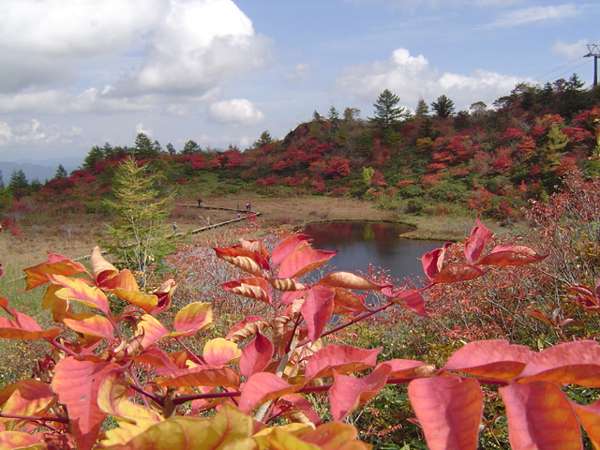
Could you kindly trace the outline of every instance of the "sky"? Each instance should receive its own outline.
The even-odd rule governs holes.
[[[479,99],[489,104],[522,81],[542,83],[577,72],[588,84],[591,80],[592,61],[584,58],[587,43],[600,41],[597,28],[600,11],[599,1],[505,0],[24,0],[1,0],[0,9],[0,161],[43,161],[81,160],[94,144],[129,145],[142,131],[163,144],[170,142],[180,149],[188,138],[212,148],[249,145],[266,129],[275,137],[282,137],[301,122],[310,119],[315,109],[325,115],[332,104],[340,111],[349,106],[359,108],[363,118],[372,114],[372,104],[381,90],[389,88],[400,96],[402,104],[413,110],[421,97],[429,103],[442,94],[448,94],[462,110]]]

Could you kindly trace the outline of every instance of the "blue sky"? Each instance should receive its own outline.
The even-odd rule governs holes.
[[[189,137],[204,146],[248,145],[266,128],[280,138],[300,122],[309,118],[315,109],[325,113],[330,105],[360,107],[363,116],[369,116],[375,95],[386,87],[394,90],[411,109],[421,97],[430,102],[438,95],[448,93],[462,109],[477,100],[490,101],[508,92],[517,81],[544,82],[576,72],[589,83],[592,71],[591,61],[582,59],[586,43],[600,40],[596,30],[600,12],[599,3],[540,0],[135,0],[3,0],[0,4],[0,156],[0,161],[42,161],[84,157],[90,146],[108,141],[114,144],[131,144],[137,131],[145,131],[164,144],[170,141],[180,148]]]

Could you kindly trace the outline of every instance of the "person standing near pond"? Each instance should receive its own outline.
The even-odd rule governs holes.
[[[251,212],[252,208],[251,210],[251,205],[250,201],[248,201],[245,206],[246,206],[246,210],[247,212]]]

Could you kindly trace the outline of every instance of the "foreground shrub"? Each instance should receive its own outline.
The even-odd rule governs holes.
[[[567,342],[538,352],[500,340],[476,341],[459,348],[438,368],[417,359],[378,359],[382,348],[367,349],[326,342],[335,334],[378,313],[401,305],[421,315],[426,310],[422,293],[439,284],[450,284],[482,278],[491,267],[511,267],[532,264],[544,258],[526,246],[502,245],[485,252],[492,234],[479,222],[465,243],[463,259],[447,261],[445,246],[423,255],[422,264],[430,284],[420,289],[399,288],[345,272],[334,272],[318,277],[313,271],[331,259],[335,253],[313,249],[305,235],[291,235],[269,253],[260,241],[242,241],[236,246],[215,249],[218,256],[247,274],[241,279],[224,283],[224,289],[270,306],[271,315],[248,317],[231,328],[226,336],[207,340],[200,355],[186,344],[207,329],[214,319],[210,303],[194,302],[183,307],[167,325],[157,319],[170,307],[175,286],[171,279],[151,293],[141,291],[130,271],[119,270],[103,259],[98,248],[93,252],[91,273],[79,263],[54,254],[45,263],[26,269],[28,289],[47,286],[42,305],[51,311],[56,326],[43,330],[34,319],[11,308],[7,299],[0,298],[0,305],[8,317],[0,317],[0,338],[46,341],[54,350],[35,364],[34,378],[5,387],[0,393],[0,446],[7,449],[28,448],[190,449],[195,448],[354,449],[365,448],[353,426],[342,422],[356,409],[373,400],[384,387],[408,384],[408,398],[430,449],[477,449],[484,404],[483,386],[497,391],[505,405],[512,448],[581,448],[581,426],[596,444],[600,442],[600,406],[573,403],[560,388],[564,385],[600,388],[600,345],[593,341]],[[379,292],[387,300],[375,307],[365,301],[364,291]],[[311,399],[326,394],[329,411],[318,414]]]

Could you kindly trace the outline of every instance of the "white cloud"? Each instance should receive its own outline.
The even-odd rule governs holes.
[[[511,27],[553,20],[559,20],[569,18],[576,16],[580,13],[580,8],[576,5],[572,3],[558,5],[536,6],[523,8],[510,11],[501,15],[494,21],[487,26],[493,28]]]
[[[589,40],[582,39],[572,43],[562,42],[564,41],[558,41],[553,45],[552,50],[555,54],[564,58],[568,60],[573,60],[580,59],[583,55],[587,53],[586,46]]]
[[[517,77],[484,70],[477,70],[470,74],[461,74],[449,72],[440,72],[431,66],[428,60],[422,55],[412,56],[408,50],[401,48],[394,51],[388,61],[379,61],[369,64],[349,68],[338,79],[338,86],[343,90],[366,100],[373,99],[384,89],[389,88],[399,95],[402,103],[409,107],[413,108],[421,97],[430,101],[442,94],[446,94],[453,98],[459,108],[466,108],[473,102],[481,100],[488,102],[493,100],[510,90],[520,81],[531,81]]]
[[[153,130],[147,128],[140,122],[135,126],[136,135],[142,133],[149,137],[152,137],[153,135]]]
[[[0,122],[0,146],[12,144],[46,144],[58,142],[61,143],[71,143],[82,135],[82,129],[78,127],[63,128],[56,125],[46,125],[34,118],[27,121],[18,123],[11,126],[5,122]]]
[[[297,81],[305,79],[309,73],[311,68],[309,64],[305,63],[298,63],[290,70],[286,76],[287,79],[291,81]]]
[[[209,113],[212,118],[219,122],[226,123],[233,123],[251,125],[259,122],[264,119],[264,114],[250,101],[246,99],[232,99],[230,100],[225,100],[212,103],[209,108]]]

